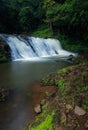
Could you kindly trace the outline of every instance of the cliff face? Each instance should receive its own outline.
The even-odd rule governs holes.
[[[11,59],[11,51],[9,46],[1,39],[0,40],[0,62],[4,62],[12,60]]]

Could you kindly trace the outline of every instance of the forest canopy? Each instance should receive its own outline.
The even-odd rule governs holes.
[[[40,25],[48,25],[48,26],[50,29],[53,36],[56,33],[60,33],[70,35],[75,35],[80,37],[86,41],[88,40],[88,0],[82,1],[84,0],[0,0],[0,33],[24,33],[22,32],[30,33],[37,29]]]

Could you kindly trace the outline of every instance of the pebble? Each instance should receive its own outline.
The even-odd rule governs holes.
[[[34,109],[34,110],[37,114],[41,113],[41,107],[39,103]]]

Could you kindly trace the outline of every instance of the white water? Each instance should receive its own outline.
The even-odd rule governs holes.
[[[75,57],[76,55],[75,53],[69,52],[65,50],[61,47],[61,44],[59,40],[53,39],[49,39],[51,38],[46,39],[35,37],[30,37],[28,36],[26,40],[21,37],[22,36],[6,35],[0,35],[0,37],[2,37],[5,42],[9,45],[11,50],[12,60],[26,60],[33,59],[31,60],[38,58],[51,58],[64,59],[62,58],[67,59],[69,59],[70,55],[71,56]]]

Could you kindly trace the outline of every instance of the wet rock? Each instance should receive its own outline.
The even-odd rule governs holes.
[[[36,105],[36,107],[34,109],[35,113],[39,114],[40,112],[41,114],[41,105],[40,104]]]
[[[0,62],[4,62],[12,60],[11,59],[11,51],[9,45],[8,47],[8,43],[7,45],[1,38],[0,41]]]
[[[74,113],[79,116],[82,116],[86,114],[86,111],[85,111],[81,108],[79,106],[75,106],[75,108]]]
[[[9,90],[8,90],[1,88],[0,89],[0,101],[5,101],[9,96]]]

